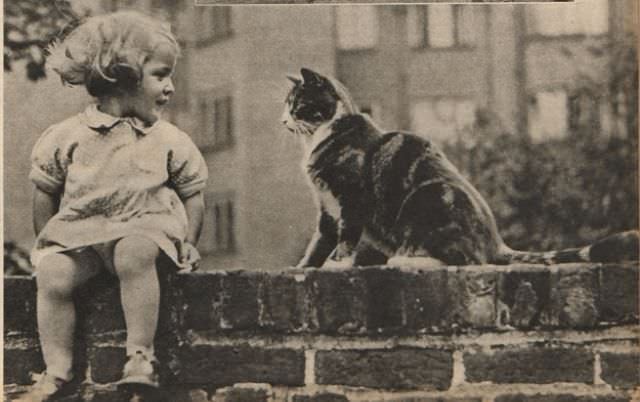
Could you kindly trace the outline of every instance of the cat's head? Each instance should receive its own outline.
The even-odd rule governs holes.
[[[284,110],[281,119],[283,124],[291,131],[296,133],[310,136],[321,125],[334,119],[339,115],[357,113],[357,108],[343,85],[333,78],[324,76],[306,68],[301,68],[301,77],[287,76],[294,84],[285,100]]]

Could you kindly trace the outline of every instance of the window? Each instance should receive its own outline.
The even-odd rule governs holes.
[[[600,102],[593,94],[586,91],[582,91],[572,95],[568,99],[568,127],[572,132],[587,130],[599,130],[600,126]]]
[[[346,50],[368,49],[373,47],[377,44],[378,38],[378,20],[376,7],[371,5],[342,5],[335,8],[336,12],[337,45],[339,49]]]
[[[567,94],[561,90],[555,91],[545,91],[539,92],[530,98],[528,114],[529,135],[533,142],[538,142],[554,138],[560,138],[566,135],[568,130],[569,115],[568,100]]]
[[[467,99],[445,98],[422,100],[413,104],[411,111],[411,130],[418,135],[422,136],[436,143],[441,144],[458,139],[460,132],[473,124],[475,120],[475,112],[476,108],[474,102]]]
[[[480,8],[462,5],[440,4],[441,5],[417,6],[409,6],[407,10],[407,38],[410,46],[416,48],[421,47],[442,48],[471,46],[475,45],[476,29],[478,25],[477,18]]]
[[[206,149],[211,148],[215,149],[220,148],[225,148],[233,144],[233,124],[232,101],[231,96],[213,97],[202,95],[198,105],[198,112],[200,119],[200,130],[201,140],[197,142],[199,146]]]
[[[228,6],[202,6],[200,7],[196,7],[196,25],[197,31],[196,38],[198,45],[205,45],[213,41],[229,37],[232,33],[231,22],[232,14],[231,16],[232,9]]]
[[[526,5],[527,32],[530,34],[535,34],[547,36],[553,36],[579,34],[594,35],[603,34],[607,32],[609,28],[608,0],[578,0],[572,3],[552,4],[553,3],[530,5]]]
[[[236,252],[235,222],[235,204],[233,194],[219,193],[206,194],[206,209],[202,235],[199,245],[204,254],[224,254]]]

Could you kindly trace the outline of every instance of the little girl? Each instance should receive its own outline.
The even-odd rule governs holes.
[[[72,299],[72,292],[104,269],[118,276],[127,331],[126,350],[128,358],[120,383],[158,386],[153,344],[159,311],[159,286],[155,261],[163,252],[179,267],[187,269],[200,259],[195,247],[201,230],[204,207],[201,191],[207,178],[207,168],[202,156],[187,134],[159,117],[174,91],[171,78],[179,51],[177,42],[167,26],[143,14],[128,11],[93,17],[85,21],[60,43],[52,47],[48,63],[64,82],[71,85],[83,84],[96,101],[82,112],[48,128],[33,148],[30,178],[35,184],[34,209],[34,225],[37,237],[31,257],[36,269],[38,330],[46,369],[25,399],[31,401],[43,401],[61,393],[72,378],[72,348],[76,312]]]

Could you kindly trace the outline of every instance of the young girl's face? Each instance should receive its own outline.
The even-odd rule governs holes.
[[[141,82],[139,86],[133,93],[128,100],[131,113],[149,124],[153,124],[159,118],[166,107],[174,90],[172,79],[175,65],[175,55],[168,49],[162,49],[166,46],[159,46],[150,59],[143,65]]]

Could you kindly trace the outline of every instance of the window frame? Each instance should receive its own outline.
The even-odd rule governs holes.
[[[237,254],[238,250],[237,233],[236,225],[237,219],[237,203],[234,191],[226,192],[213,192],[205,193],[205,203],[206,207],[204,225],[212,224],[214,228],[209,232],[205,226],[202,232],[210,235],[201,237],[199,244],[203,256],[224,256]],[[211,243],[206,243],[208,239]]]
[[[196,142],[199,148],[204,152],[216,152],[228,149],[233,147],[235,143],[234,104],[233,96],[227,91],[214,91],[201,92],[196,98],[197,105],[198,127],[200,134]],[[224,109],[226,116],[219,118],[217,113],[220,113],[220,102],[224,103],[226,107]],[[224,130],[220,130],[221,128],[219,121],[224,121]],[[221,95],[212,95],[217,92]]]
[[[227,5],[208,5],[204,6],[207,12],[199,13],[196,12],[195,23],[195,45],[197,48],[209,46],[212,44],[226,40],[232,37],[234,33],[233,26],[233,11],[231,7]],[[217,23],[216,16],[215,10],[225,10],[224,17],[225,15],[226,25],[223,31],[216,31],[215,26],[214,19]],[[210,18],[209,24],[205,23],[205,18]]]
[[[435,51],[466,50],[471,50],[477,48],[477,42],[473,43],[461,43],[461,14],[464,6],[473,7],[469,5],[461,4],[416,4],[406,6],[417,10],[419,18],[417,19],[421,29],[420,43],[414,45],[409,42],[407,32],[407,43],[410,48],[416,51],[424,50]],[[429,37],[429,18],[428,9],[435,6],[436,7],[450,6],[452,9],[452,30],[453,44],[450,46],[435,46],[431,45]],[[408,17],[409,10],[406,12]]]

